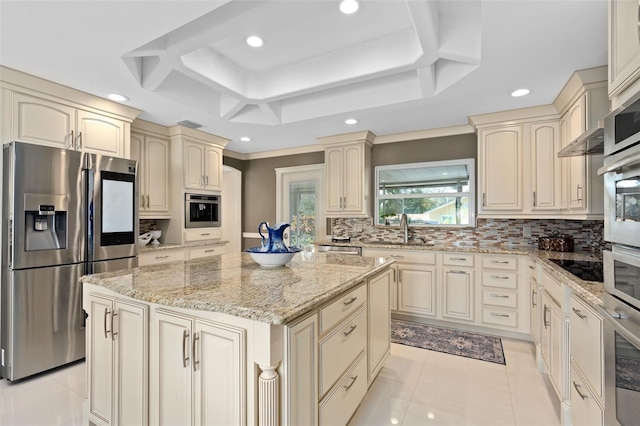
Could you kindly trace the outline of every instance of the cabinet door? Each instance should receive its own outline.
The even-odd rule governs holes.
[[[550,311],[551,319],[551,326],[550,351],[551,359],[550,378],[556,389],[558,395],[562,395],[561,388],[563,370],[562,359],[563,348],[562,350],[563,320],[563,315],[559,306],[552,302]]]
[[[531,125],[532,162],[532,210],[539,210],[560,209],[560,196],[559,192],[560,182],[560,164],[557,154],[559,147],[560,134],[559,123],[557,122],[542,123]]]
[[[337,212],[342,210],[343,202],[343,172],[344,168],[343,161],[343,148],[330,148],[326,149],[325,154],[326,180],[327,184],[326,193],[326,210]]]
[[[450,319],[474,321],[474,278],[472,270],[444,268],[443,279],[443,317]]]
[[[415,265],[405,265],[398,265],[398,282],[399,294],[398,311],[428,316],[435,316],[437,312],[436,307],[437,296],[436,291],[436,267],[426,267]]]
[[[205,146],[205,189],[218,191],[221,190],[222,184],[222,154],[221,149],[209,146]]]
[[[390,290],[392,278],[392,270],[387,271],[372,278],[368,283],[368,295],[367,299],[369,306],[368,311],[368,331],[369,335],[368,342],[368,380],[370,384],[381,368],[384,361],[389,352],[390,346]]]
[[[343,153],[344,157],[343,178],[344,197],[343,208],[346,212],[362,212],[364,199],[363,189],[364,169],[364,154],[362,145],[357,145],[353,146],[345,146]]]
[[[88,323],[89,329],[86,352],[87,364],[92,366],[87,372],[88,407],[90,418],[95,417],[105,424],[115,424],[113,417],[113,367],[114,363],[113,354],[113,342],[111,332],[111,316],[113,312],[113,303],[112,299],[89,295]]]
[[[145,158],[143,171],[145,175],[146,188],[144,193],[147,197],[146,202],[146,211],[167,212],[169,209],[169,141],[157,138],[150,137],[146,137],[145,142]]]
[[[143,425],[148,424],[148,325],[148,309],[147,305],[133,303],[116,300],[115,307],[116,315],[114,319],[114,328],[113,332],[115,345],[114,384],[116,391],[116,411],[114,424],[131,425]]]
[[[123,122],[112,118],[100,115],[95,113],[82,110],[77,110],[77,125],[76,148],[88,152],[119,157],[124,157],[125,131],[125,126]]]
[[[140,199],[139,206],[139,211],[142,212],[146,210],[146,190],[147,182],[145,174],[146,174],[146,162],[144,148],[144,135],[136,133],[131,133],[130,138],[130,159],[138,161],[138,170],[139,192]]]
[[[283,389],[284,425],[308,425],[312,426],[318,424],[318,384],[317,380],[318,374],[318,346],[317,337],[319,333],[317,314],[313,315],[293,325],[286,328],[286,338],[288,343],[284,346],[286,350],[284,356],[286,372],[283,376],[284,384]]]
[[[609,97],[617,96],[640,76],[640,44],[638,32],[639,2],[632,0],[610,0],[609,27]]]
[[[585,209],[585,193],[586,171],[586,157],[582,156],[578,156],[569,158],[566,163],[568,168],[568,191],[569,209]],[[563,142],[566,146],[582,134],[586,129],[586,95],[582,95],[570,108],[566,113],[567,127],[567,140]]]
[[[192,366],[195,373],[195,424],[201,425],[241,425],[246,424],[244,404],[246,397],[244,382],[246,376],[245,371],[245,341],[244,331],[227,326],[213,324],[197,320],[194,337]]]
[[[495,129],[488,129],[481,131],[480,152],[481,183],[482,187],[479,203],[482,210],[521,210],[522,206],[521,200],[522,184],[522,128],[517,126]]]
[[[392,265],[391,270],[393,275],[391,285],[390,307],[392,311],[398,310],[398,302],[399,298],[398,291],[399,290],[397,276],[398,278],[398,270],[397,265]]]
[[[185,142],[184,147],[184,184],[185,188],[202,189],[204,182],[205,173],[204,166],[204,160],[205,156],[204,145],[196,144],[188,142]]]
[[[540,322],[540,304],[539,289],[536,282],[532,279],[530,282],[530,301],[529,299],[530,307],[530,324],[531,332],[534,343],[539,344],[541,339]]]
[[[154,325],[157,329],[157,346],[150,350],[156,352],[158,358],[157,371],[152,372],[157,376],[157,387],[152,391],[157,393],[157,407],[153,407],[156,411],[155,415],[158,420],[153,422],[162,425],[188,425],[193,424],[192,411],[193,406],[192,383],[191,336],[192,319],[162,312],[157,312],[157,320]]]
[[[72,148],[72,133],[76,127],[76,110],[71,107],[13,91],[12,96],[12,123],[11,140],[19,141],[51,146],[68,148]]]

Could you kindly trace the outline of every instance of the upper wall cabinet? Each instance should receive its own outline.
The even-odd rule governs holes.
[[[636,0],[609,0],[609,43],[608,92],[610,98],[622,98],[621,101],[628,97],[623,91],[636,82],[640,76],[640,39],[638,29],[638,21],[640,14],[640,3]]]
[[[324,146],[325,152],[326,184],[326,206],[325,215],[329,217],[367,217],[371,215],[370,187],[371,173],[371,148],[374,135],[368,131],[321,138],[317,140]]]
[[[560,212],[560,164],[556,155],[560,142],[559,120],[547,111],[535,110],[534,114],[542,114],[535,118],[505,120],[504,122],[494,122],[495,117],[485,117],[492,121],[486,125],[482,123],[485,118],[479,116],[475,117],[478,127],[478,199],[479,215],[485,217],[550,217]]]
[[[170,218],[169,207],[169,137],[167,128],[140,120],[136,120],[132,125],[131,142],[131,158],[139,162],[138,168],[140,204],[140,218]]]
[[[15,71],[3,68],[2,81],[2,104],[4,112],[2,116],[2,142],[18,141],[77,150],[112,156],[129,158],[129,145],[130,123],[140,111],[99,98]]]

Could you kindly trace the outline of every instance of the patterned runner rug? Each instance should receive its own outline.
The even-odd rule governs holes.
[[[391,342],[396,343],[480,360],[506,365],[501,339],[496,337],[449,329],[411,322],[391,319]]]

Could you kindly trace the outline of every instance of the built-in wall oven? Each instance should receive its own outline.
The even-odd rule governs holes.
[[[191,194],[187,193],[185,196],[185,228],[221,227],[221,195],[215,195]]]
[[[608,116],[605,121],[605,161],[601,171],[604,175],[605,189],[605,240],[611,244],[611,250],[603,251],[603,264],[605,292],[601,309],[604,321],[605,395],[605,425],[640,425],[640,93],[631,100]]]

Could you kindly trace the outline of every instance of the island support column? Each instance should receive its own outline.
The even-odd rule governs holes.
[[[283,336],[284,326],[264,323],[256,323],[254,330],[255,360],[261,371],[258,380],[258,426],[276,426],[281,424],[280,419],[281,415],[280,411],[281,405],[280,397],[282,393],[281,386],[281,380],[277,370],[283,358]]]

